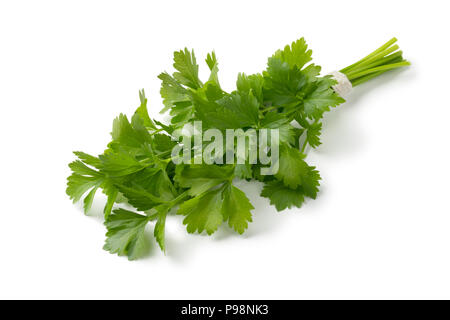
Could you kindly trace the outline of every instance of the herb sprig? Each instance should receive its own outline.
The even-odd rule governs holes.
[[[301,207],[306,198],[316,199],[319,189],[320,176],[316,168],[305,161],[307,145],[315,149],[321,144],[320,137],[324,113],[346,101],[333,90],[336,80],[330,75],[320,76],[321,67],[310,62],[312,53],[302,38],[269,56],[266,70],[261,73],[249,75],[242,73],[238,75],[235,91],[227,92],[221,87],[218,77],[219,66],[215,53],[211,52],[205,60],[210,72],[209,78],[203,83],[199,78],[198,72],[199,68],[193,51],[186,49],[174,52],[174,74],[163,72],[158,76],[162,83],[160,92],[165,106],[162,112],[169,112],[171,119],[168,125],[149,118],[144,90],[139,92],[140,104],[130,119],[122,113],[113,122],[112,139],[103,153],[97,156],[92,156],[82,152],[74,152],[78,159],[69,164],[72,173],[68,178],[66,193],[75,203],[83,198],[85,214],[90,210],[96,193],[99,189],[108,197],[103,211],[107,231],[104,249],[110,252],[128,256],[131,261],[144,255],[146,245],[145,229],[148,223],[154,223],[154,236],[161,249],[165,251],[165,224],[167,216],[171,211],[183,216],[188,233],[214,233],[223,222],[242,235],[253,218],[251,212],[254,208],[243,191],[235,186],[235,180],[261,181],[263,185],[261,196],[268,198],[278,211],[294,207]],[[279,129],[280,135],[279,156],[279,171],[273,175],[260,175],[258,164],[174,164],[171,151],[179,142],[173,140],[173,133],[186,124],[198,120],[202,121],[205,128],[228,129]],[[394,38],[368,56],[341,70],[355,86],[383,73],[409,64],[402,57]],[[134,207],[134,212],[121,207],[125,204]]]

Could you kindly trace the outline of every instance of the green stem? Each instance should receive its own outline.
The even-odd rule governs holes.
[[[307,141],[306,138],[303,144],[301,149],[301,153],[304,153],[305,150],[307,145]]]
[[[366,66],[367,68],[371,68],[385,64],[387,64],[387,62],[393,63],[395,62],[399,62],[403,61],[402,55],[402,51],[398,51],[390,55],[378,60],[377,61]]]
[[[380,75],[389,70],[383,70],[385,71],[381,71],[373,73],[369,75],[364,76],[356,79],[352,81],[352,85],[355,86],[356,86],[365,82]]]
[[[308,145],[308,142],[305,136],[305,140],[303,144],[301,149],[301,153],[304,153],[305,150],[307,145]],[[319,119],[316,119],[312,125],[314,125],[318,123],[319,121]],[[310,129],[305,129],[308,130]],[[307,135],[307,132],[306,133]]]
[[[400,46],[394,44],[398,39],[393,38],[377,49],[362,59],[351,65],[339,71],[345,74],[352,84],[352,86],[356,86],[373,78],[380,75],[386,71],[409,65],[411,64],[402,58],[402,51],[398,51]]]
[[[281,106],[270,106],[272,107],[268,107],[261,110],[262,112],[266,112],[274,110],[283,107]]]
[[[383,59],[383,58],[399,49],[399,45],[395,45],[379,53],[364,61],[355,68],[351,68],[353,69],[349,72],[354,72],[354,70],[360,70],[365,68],[369,65],[377,61],[378,60]]]
[[[362,76],[381,71],[385,71],[393,69],[404,66],[410,65],[411,64],[407,61],[403,61],[398,63],[388,64],[381,66],[364,70],[357,73],[352,73],[348,75],[348,77],[350,81],[358,78]]]
[[[349,70],[370,58],[374,55],[385,50],[385,49],[389,47],[397,41],[397,40],[395,37],[389,40],[389,41],[379,48],[367,56],[353,64],[341,70],[342,73],[345,73]]]
[[[170,201],[170,203],[172,206],[176,205],[187,197],[189,196],[188,191],[186,191],[182,193],[177,196],[177,197]]]

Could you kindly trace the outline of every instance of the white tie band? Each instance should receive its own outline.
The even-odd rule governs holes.
[[[350,81],[345,74],[342,73],[338,71],[334,71],[329,74],[333,76],[333,77],[338,83],[332,86],[335,92],[343,98],[345,98],[349,95],[352,90],[352,85]]]

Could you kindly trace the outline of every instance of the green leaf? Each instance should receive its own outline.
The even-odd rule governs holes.
[[[266,129],[279,129],[279,141],[293,145],[295,142],[296,135],[295,128],[290,123],[288,118],[283,114],[274,112],[268,112],[265,116],[260,122],[260,127]],[[268,137],[268,142],[270,139],[271,131],[268,131],[269,136]]]
[[[303,38],[282,50],[277,51],[268,61],[268,68],[264,73],[264,98],[273,105],[285,107],[283,112],[290,112],[291,110],[302,113],[304,112],[307,117],[313,119],[320,119],[325,111],[329,111],[330,107],[334,107],[345,101],[333,91],[332,87],[335,83],[331,76],[318,77],[321,67],[311,64],[302,70],[303,66],[311,60],[311,51],[307,49],[306,43]]]
[[[261,121],[260,123],[262,128],[278,128],[281,126],[289,123],[289,120],[284,114],[275,112],[267,112],[264,117]]]
[[[174,79],[187,86],[193,89],[201,88],[202,84],[198,77],[198,67],[194,53],[194,51],[190,52],[186,47],[183,52],[183,50],[174,52],[174,62],[173,66],[178,71],[173,74]]]
[[[139,92],[140,102],[141,102],[140,106],[136,109],[135,114],[139,116],[143,123],[145,127],[152,130],[156,130],[157,129],[154,123],[150,118],[148,113],[147,104],[147,99],[145,96],[144,88]]]
[[[163,71],[158,77],[162,82],[160,92],[165,108],[159,113],[163,113],[174,106],[178,103],[183,102],[191,104],[190,102],[190,98],[188,94],[186,89],[180,83],[167,73]]]
[[[240,93],[236,93],[228,94],[219,100],[215,101],[209,101],[198,96],[198,95],[194,97],[196,114],[200,120],[202,120],[206,126],[219,129],[234,129],[255,126],[258,124],[259,108],[259,102],[250,91],[250,94]]]
[[[174,191],[169,178],[167,176],[166,172],[160,169],[154,168],[146,168],[146,169],[129,177],[127,181],[122,184],[118,184],[116,185],[118,189],[128,200],[129,204],[141,211],[148,210],[160,204],[171,201],[174,197]]]
[[[240,93],[250,94],[250,92],[255,96],[260,103],[264,102],[263,101],[263,89],[264,79],[261,74],[246,75],[243,73],[239,73],[238,78],[236,83],[237,91]]]
[[[163,129],[166,133],[170,134],[174,133],[173,132],[176,128],[172,125],[166,125],[163,123],[159,121],[155,120],[154,121],[155,123]]]
[[[314,81],[319,75],[321,71],[321,67],[317,65],[313,64],[310,64],[302,70],[302,73],[307,77],[309,81]]]
[[[307,45],[303,37],[299,40],[292,42],[291,46],[288,45],[287,44],[283,50],[279,50],[272,56],[277,58],[286,63],[291,67],[296,67],[301,70],[305,64],[312,60],[311,56],[313,51],[307,49]]]
[[[275,176],[291,189],[295,189],[299,186],[303,187],[305,193],[312,198],[315,198],[318,191],[320,177],[319,173],[315,169],[315,167],[310,166],[303,160],[304,156],[298,149],[290,147],[283,143],[280,147],[279,165],[279,169]]]
[[[99,158],[97,157],[92,156],[86,153],[78,151],[75,151],[74,154],[84,163],[95,168],[100,169],[101,167],[101,162]]]
[[[187,101],[189,102],[176,102],[172,108],[170,112],[171,117],[172,116],[171,120],[171,124],[177,127],[181,127],[185,124],[192,120],[194,116],[194,106],[193,106],[191,101]]]
[[[214,51],[213,50],[210,54],[208,53],[207,55],[206,62],[211,72],[210,76],[208,81],[210,81],[216,84],[220,87],[219,81],[218,78],[218,70],[219,72],[218,66],[218,62]]]
[[[187,231],[191,234],[196,232],[201,233],[206,230],[207,234],[210,235],[216,231],[218,227],[223,221],[223,217],[221,212],[222,206],[222,188],[210,191],[209,191],[187,201],[181,204],[177,214],[186,216],[183,222],[187,227]]]
[[[105,250],[111,253],[116,253],[120,256],[127,255],[129,260],[134,260],[142,256],[146,251],[147,247],[147,243],[144,231],[149,220],[148,216],[141,215],[124,209],[117,209],[108,218],[105,222],[105,226],[107,227],[106,239],[104,247]]]
[[[91,189],[99,187],[104,181],[104,176],[96,170],[92,169],[87,166],[82,162],[79,159],[69,164],[70,169],[72,170],[72,174],[68,178],[66,193],[72,199],[74,203],[80,200],[83,195]],[[85,208],[89,209],[90,206],[89,203],[92,199],[88,199],[85,203]],[[91,198],[94,197],[92,193]]]
[[[315,148],[321,144],[320,138],[322,126],[322,123],[317,120],[312,123],[309,122],[304,115],[299,112],[295,115],[295,119],[306,131],[306,142],[313,148]]]
[[[174,199],[175,193],[172,183],[166,172],[164,168],[156,167],[158,168],[148,168],[129,177],[128,185],[132,187],[141,189],[146,191],[161,199],[163,201],[170,201]]]
[[[99,187],[99,185],[95,185],[91,190],[88,195],[84,198],[84,210],[85,214],[89,211],[92,206],[93,201],[95,194]]]
[[[124,185],[118,184],[117,187],[120,192],[127,198],[127,202],[140,211],[145,211],[150,209],[164,202],[163,200],[156,196],[141,188],[137,188],[129,187]]]
[[[167,207],[163,207],[158,210],[157,219],[154,230],[154,236],[162,251],[165,252],[165,225],[167,213]]]
[[[214,82],[208,81],[201,90],[204,91],[205,98],[209,101],[216,101],[224,97],[225,93],[222,90],[219,85]]]
[[[224,107],[225,109],[229,110],[242,120],[241,127],[245,127],[255,125],[257,125],[258,121],[259,111],[259,103],[251,91],[248,93],[233,93],[222,98],[218,103]]]
[[[203,128],[213,128],[222,129],[241,128],[241,120],[238,116],[215,101],[209,101],[206,99],[195,94],[194,98],[195,114],[197,118],[203,122]]]
[[[265,197],[270,199],[270,204],[275,205],[277,211],[281,211],[287,208],[291,208],[293,206],[300,208],[304,201],[304,193],[302,187],[297,187],[296,189],[292,189],[284,185],[282,181],[275,180],[274,181],[266,182],[260,196]]]
[[[320,119],[323,115],[323,113],[330,110],[330,107],[334,107],[346,101],[335,92],[331,87],[337,82],[329,76],[325,77],[321,78],[314,83],[314,89],[309,92],[304,98],[304,111],[307,117],[316,119]]]
[[[278,128],[279,132],[279,136],[280,142],[292,145],[294,145],[295,141],[295,134],[294,129],[295,129],[292,125],[288,124],[284,124]]]
[[[189,188],[188,193],[189,195],[194,196],[201,194],[218,185],[232,178],[234,170],[232,166],[228,166],[208,165],[205,164],[201,165],[178,165],[176,172],[175,179],[182,188]]]
[[[135,172],[139,171],[145,168],[145,165],[135,159],[133,155],[121,148],[116,152],[111,150],[107,150],[104,154],[99,156],[99,157],[102,162],[102,172],[106,173],[109,177],[118,177],[128,175]]]
[[[104,208],[104,215],[105,221],[111,213],[113,206],[116,201],[118,197],[118,191],[116,187],[112,184],[103,187],[103,191],[106,196],[107,196],[107,202]]]
[[[287,62],[284,62],[278,58],[274,57],[268,59],[268,67],[266,72],[264,72],[264,96],[266,100],[270,101],[273,105],[291,107],[295,107],[301,104],[302,100],[302,90],[304,90],[308,80],[307,76],[303,74],[295,65],[292,69]]]
[[[142,120],[140,118],[134,118],[133,125],[129,122],[127,117],[121,113],[113,122],[113,129],[111,134],[114,142],[122,147],[133,148],[139,148],[145,143],[149,143],[151,140],[147,130],[143,126]]]
[[[280,146],[279,167],[278,171],[275,176],[279,179],[283,181],[285,185],[294,188],[298,187],[302,182],[302,176],[307,170],[307,164],[303,161],[304,156],[298,149],[292,148],[287,146],[284,144]]]
[[[223,198],[222,213],[224,221],[228,221],[229,226],[239,233],[242,234],[248,227],[248,222],[252,222],[252,216],[250,211],[254,209],[254,208],[246,196],[244,192],[230,184],[229,183],[223,192]]]
[[[316,199],[320,184],[321,177],[319,173],[320,172],[316,170],[314,166],[307,166],[307,169],[302,176],[302,184],[301,184],[304,194],[309,197],[313,199]]]
[[[171,137],[165,134],[154,134],[153,137],[153,143],[152,145],[154,149],[160,153],[166,153],[172,150],[173,148],[177,143],[176,141],[173,141]]]
[[[299,128],[293,127],[290,123],[289,119],[284,114],[280,113],[272,112],[268,112],[265,116],[261,121],[261,127],[268,129],[279,129],[279,136],[280,142],[295,146],[298,144],[298,139],[302,134],[304,130]]]
[[[311,124],[310,124],[306,131],[307,135],[306,136],[306,140],[311,147],[314,148],[318,147],[321,143],[320,138],[320,136],[322,128],[322,123],[318,122],[315,123]]]

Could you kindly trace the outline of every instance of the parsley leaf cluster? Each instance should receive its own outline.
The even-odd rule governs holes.
[[[78,159],[69,164],[72,173],[68,178],[66,194],[75,202],[83,200],[85,214],[90,210],[95,195],[100,189],[107,197],[103,213],[107,231],[104,249],[112,253],[126,256],[131,260],[139,258],[145,253],[148,243],[145,230],[149,223],[154,224],[153,234],[161,250],[165,251],[165,225],[167,214],[175,212],[182,217],[188,233],[214,233],[223,222],[241,235],[252,221],[253,206],[244,192],[235,186],[235,181],[240,179],[261,181],[263,185],[261,196],[268,198],[278,211],[294,207],[301,207],[307,197],[315,199],[319,190],[320,175],[316,168],[305,161],[305,149],[308,145],[313,148],[319,147],[323,114],[345,101],[331,87],[337,83],[331,76],[320,76],[321,67],[311,63],[312,51],[308,49],[305,39],[301,38],[273,54],[268,60],[266,69],[261,73],[249,75],[242,73],[238,74],[235,91],[227,92],[220,85],[218,76],[219,64],[214,52],[209,53],[205,60],[211,74],[205,83],[199,79],[199,68],[194,52],[187,49],[174,52],[173,74],[163,72],[158,76],[162,83],[160,93],[163,99],[164,109],[160,112],[169,112],[171,118],[170,123],[165,124],[150,118],[147,108],[147,99],[143,90],[139,93],[140,105],[129,119],[124,113],[114,119],[110,142],[102,154],[94,156],[81,152],[73,152]],[[202,120],[203,128],[230,129],[279,129],[280,136],[278,172],[273,175],[261,175],[259,164],[174,164],[171,151],[179,142],[172,138],[174,131],[195,120]]]

